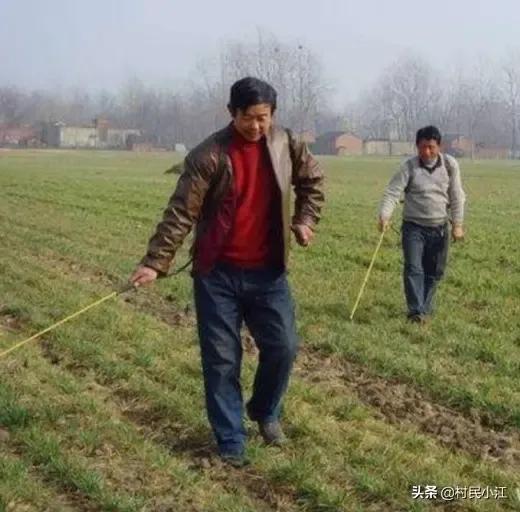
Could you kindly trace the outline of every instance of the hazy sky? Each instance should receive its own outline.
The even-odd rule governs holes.
[[[264,0],[260,2],[232,0],[207,1],[193,0],[0,0],[0,85],[10,84],[30,88],[75,87],[116,90],[130,77],[135,76],[152,85],[171,85],[193,77],[197,60],[217,54],[220,46],[229,38],[254,42],[258,28],[272,33],[286,43],[299,42],[313,49],[322,59],[326,79],[336,90],[339,101],[353,98],[361,89],[375,79],[382,70],[403,53],[413,50],[437,66],[470,60],[481,54],[498,61],[511,48],[520,48],[520,0],[395,0],[391,1],[375,0]]]

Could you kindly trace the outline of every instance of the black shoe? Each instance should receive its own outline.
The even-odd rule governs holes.
[[[427,318],[425,315],[417,314],[408,315],[408,317],[407,318],[409,322],[418,324],[423,325],[427,323]]]
[[[250,465],[251,461],[243,454],[237,454],[233,453],[229,454],[223,453],[225,454],[220,454],[220,460],[224,463],[235,468],[242,468]]]
[[[278,420],[263,422],[258,422],[259,427],[259,431],[264,441],[267,445],[280,446],[284,446],[287,442],[287,438],[284,433]]]

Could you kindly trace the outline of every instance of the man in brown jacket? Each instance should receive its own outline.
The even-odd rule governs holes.
[[[184,162],[184,170],[152,238],[145,256],[129,280],[136,286],[147,284],[166,274],[177,250],[194,224],[197,230],[192,250],[194,290],[208,416],[222,459],[237,467],[247,463],[244,453],[246,437],[243,421],[243,403],[240,382],[242,351],[240,329],[244,321],[259,348],[259,360],[252,396],[246,406],[248,416],[259,424],[259,431],[267,444],[281,445],[285,439],[279,420],[282,400],[286,390],[298,343],[295,326],[294,306],[286,276],[291,230],[300,245],[306,246],[311,242],[324,198],[322,171],[305,144],[297,141],[290,132],[273,124],[277,95],[273,87],[262,80],[246,77],[232,85],[228,107],[232,121],[227,127],[213,134],[190,152]],[[291,219],[291,188],[295,193],[294,214]]]

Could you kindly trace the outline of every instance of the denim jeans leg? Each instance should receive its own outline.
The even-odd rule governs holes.
[[[282,400],[288,386],[290,375],[298,346],[298,341],[296,332],[294,304],[285,272],[281,271],[267,270],[256,274],[245,283],[245,321],[259,349],[259,362],[255,377],[252,396],[247,405],[248,414],[252,420],[267,422],[279,419]]]
[[[404,259],[404,270],[403,275],[404,287],[409,316],[416,315],[424,314],[424,281],[423,256],[425,245],[425,241],[421,226],[410,222],[404,222],[402,229],[402,244]]]
[[[241,454],[244,449],[246,433],[243,423],[243,404],[240,380],[242,353],[240,330],[243,319],[235,276],[224,270],[216,268],[208,276],[194,276],[194,290],[205,390],[207,414],[221,454]]]
[[[423,258],[423,265],[425,273],[424,290],[424,313],[431,315],[433,311],[435,293],[439,282],[442,278],[444,274],[447,262],[449,243],[449,230],[447,225],[431,229],[428,238]]]

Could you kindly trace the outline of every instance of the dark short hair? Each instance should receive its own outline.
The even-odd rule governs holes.
[[[244,112],[251,106],[265,103],[271,105],[271,113],[275,112],[277,104],[277,95],[276,91],[271,85],[264,81],[254,77],[246,77],[237,81],[231,86],[230,93],[230,99],[228,107],[234,117],[238,109]]]
[[[438,128],[434,126],[430,125],[418,130],[416,134],[416,146],[422,140],[435,140],[440,146],[442,138],[441,134]]]

